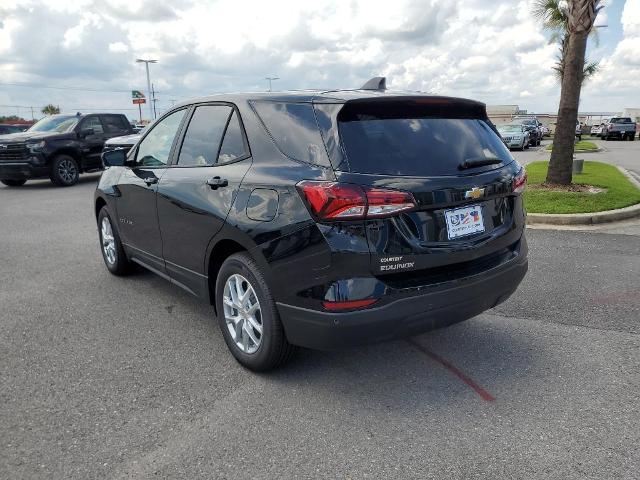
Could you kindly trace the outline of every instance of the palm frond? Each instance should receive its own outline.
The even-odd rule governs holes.
[[[589,62],[585,61],[585,65],[583,71],[583,83],[588,80],[592,77],[600,70],[599,66],[599,62]]]

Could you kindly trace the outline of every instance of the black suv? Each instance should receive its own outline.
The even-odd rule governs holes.
[[[506,300],[516,289],[527,271],[527,247],[524,235],[525,217],[521,195],[526,181],[525,171],[515,162],[486,116],[485,104],[463,99],[361,90],[221,95],[189,101],[173,108],[146,130],[141,140],[128,152],[117,150],[104,153],[105,170],[95,194],[95,209],[102,252],[107,269],[117,275],[127,273],[134,261],[213,305],[226,342],[236,359],[248,368],[264,371],[287,360],[295,345],[319,349],[329,349],[408,336],[468,319]]]
[[[523,125],[525,129],[529,132],[530,136],[530,146],[539,146],[543,138],[543,135],[541,127],[543,125],[535,118],[526,118],[524,119],[515,119],[512,123],[519,123]]]
[[[43,118],[25,132],[0,136],[0,182],[9,186],[21,186],[29,179],[49,177],[54,184],[62,186],[69,186],[77,183],[80,173],[102,169],[101,156],[104,143],[107,139],[132,133],[132,128],[125,115],[96,113],[95,114],[55,115]]]

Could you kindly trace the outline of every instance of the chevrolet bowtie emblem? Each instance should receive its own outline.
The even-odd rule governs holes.
[[[484,196],[485,190],[484,188],[473,187],[472,189],[465,192],[465,199],[476,199],[480,198]]]

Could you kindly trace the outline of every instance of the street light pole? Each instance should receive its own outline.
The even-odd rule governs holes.
[[[147,101],[149,106],[149,110],[150,120],[154,119],[152,100],[152,94],[150,78],[149,67],[149,63],[157,63],[157,60],[153,59],[137,59],[136,62],[139,63],[145,63],[146,70],[147,88]]]
[[[276,76],[272,76],[274,77],[265,77],[266,81],[267,79],[269,83],[269,86],[268,91],[271,92],[272,90],[272,82],[273,80],[277,80],[280,78]]]

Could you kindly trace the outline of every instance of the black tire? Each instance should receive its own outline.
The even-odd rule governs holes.
[[[22,186],[26,183],[26,179],[18,180],[6,179],[8,180],[0,180],[0,182],[7,186],[12,187],[18,187]]]
[[[56,186],[71,186],[77,183],[79,179],[79,167],[76,161],[73,157],[66,155],[58,155],[53,158],[51,164],[50,179]]]
[[[266,371],[277,367],[287,362],[291,357],[295,349],[287,340],[275,303],[268,286],[256,262],[248,253],[242,252],[233,255],[226,259],[221,267],[217,277],[215,293],[218,323],[228,347],[232,354],[240,364],[253,371]],[[257,350],[252,353],[246,353],[237,345],[233,338],[226,321],[223,299],[226,282],[236,273],[247,280],[254,292],[260,306],[260,318],[262,329]],[[246,332],[242,331],[243,337]]]
[[[106,207],[103,207],[98,214],[98,230],[100,249],[106,266],[110,273],[120,276],[124,276],[131,272],[133,266],[126,256],[119,235],[116,225],[113,220]],[[114,254],[114,260],[109,259],[105,250],[105,242],[103,224],[106,218],[112,231]]]

